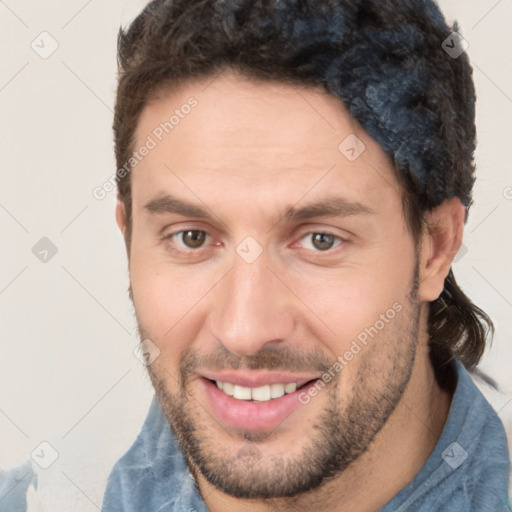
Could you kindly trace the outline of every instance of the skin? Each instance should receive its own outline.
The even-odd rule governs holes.
[[[136,129],[136,147],[192,95],[199,103],[132,171],[133,211],[131,237],[127,239],[131,288],[141,339],[149,338],[160,350],[160,356],[147,368],[163,409],[184,447],[187,460],[207,507],[211,512],[286,510],[374,511],[389,501],[422,467],[440,437],[452,397],[437,386],[427,353],[427,303],[438,297],[462,239],[464,208],[458,199],[446,201],[428,215],[429,226],[416,249],[402,212],[401,193],[388,155],[346,112],[341,102],[321,90],[248,80],[232,72],[206,80],[187,83],[175,90],[161,93],[145,108]],[[352,341],[398,301],[402,308],[310,403],[299,407],[279,425],[269,432],[238,431],[218,421],[199,384],[201,370],[234,366],[310,371],[318,375],[349,349]],[[373,213],[328,216],[289,221],[282,216],[288,207],[296,208],[337,195],[367,206]],[[149,213],[144,205],[167,193],[209,211],[211,219],[173,213]],[[338,150],[340,142],[354,133],[367,147],[353,163]],[[255,239],[264,252],[249,264],[235,250],[248,235]],[[209,235],[198,249],[187,247],[188,237],[163,238],[183,230],[201,230]],[[319,250],[311,233],[331,233],[331,249]],[[127,236],[125,209],[119,200],[115,213],[120,230]],[[300,481],[309,483],[300,492]]]

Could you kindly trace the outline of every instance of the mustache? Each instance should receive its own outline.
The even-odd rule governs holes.
[[[258,353],[240,356],[231,352],[222,345],[217,351],[207,354],[198,351],[187,350],[183,355],[180,367],[180,372],[183,376],[194,373],[201,369],[205,370],[218,371],[227,369],[240,370],[274,370],[296,372],[308,372],[312,371],[324,373],[331,367],[332,361],[320,350],[307,351],[292,347],[264,347]]]

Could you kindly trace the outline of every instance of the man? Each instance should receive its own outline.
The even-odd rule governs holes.
[[[138,439],[111,472],[104,500],[104,511],[379,511],[507,511],[508,460],[506,439],[501,421],[474,385],[465,368],[474,368],[484,351],[486,331],[493,322],[460,291],[450,266],[460,247],[474,180],[474,91],[469,64],[457,32],[451,33],[436,5],[429,1],[302,1],[230,2],[180,0],[151,2],[119,40],[120,73],[114,124],[119,190],[116,219],[126,241],[133,301],[144,353],[156,396]]]

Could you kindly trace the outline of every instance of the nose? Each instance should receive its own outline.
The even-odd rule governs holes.
[[[252,263],[248,263],[236,255],[232,269],[220,283],[208,316],[208,327],[211,334],[233,353],[240,355],[254,355],[267,343],[274,343],[289,338],[295,326],[292,301],[293,295],[267,265],[267,260],[262,256]]]

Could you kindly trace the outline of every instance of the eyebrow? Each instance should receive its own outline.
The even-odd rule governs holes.
[[[337,196],[331,196],[319,201],[307,204],[303,207],[297,208],[294,206],[288,207],[281,218],[289,222],[321,217],[348,216],[371,214],[376,213],[371,208],[357,201],[350,201],[345,198]],[[153,199],[144,205],[144,210],[151,214],[177,214],[211,220],[213,216],[205,209],[196,205],[167,194]]]
[[[212,217],[206,210],[191,203],[179,199],[170,195],[164,195],[151,200],[144,205],[144,209],[151,214],[170,214],[174,213],[186,216],[190,216],[208,219]]]
[[[329,197],[323,200],[308,204],[299,208],[291,207],[286,210],[283,217],[286,221],[293,221],[304,220],[318,217],[339,216],[343,217],[347,216],[371,214],[376,213],[370,207],[356,201],[350,201],[342,197],[334,196],[336,197]]]

